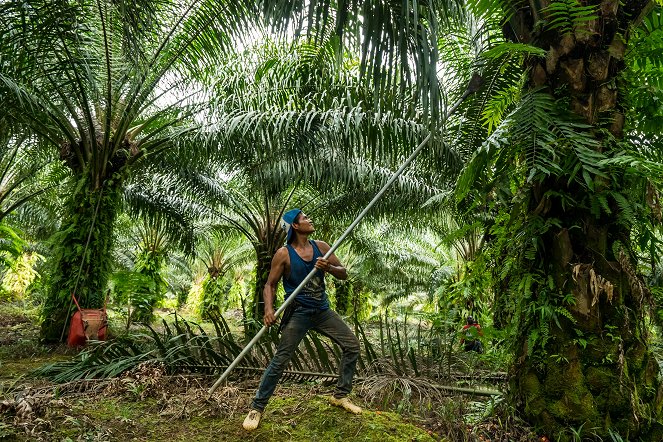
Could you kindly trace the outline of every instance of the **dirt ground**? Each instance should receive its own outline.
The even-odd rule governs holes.
[[[258,378],[231,382],[221,387],[210,397],[207,392],[215,377],[187,376],[166,376],[163,367],[145,364],[115,379],[103,380],[85,380],[59,385],[26,376],[33,370],[45,364],[72,358],[76,354],[65,347],[48,347],[39,345],[37,337],[38,330],[32,316],[24,312],[21,306],[4,304],[0,310],[0,441],[275,441],[331,441],[342,440],[427,441],[436,439],[420,424],[404,421],[399,414],[367,409],[361,416],[354,416],[327,403],[330,388],[317,383],[280,385],[258,429],[250,433],[244,430],[241,425],[258,382]],[[361,398],[353,398],[363,406]]]

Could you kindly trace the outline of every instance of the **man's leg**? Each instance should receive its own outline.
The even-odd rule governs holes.
[[[262,412],[273,393],[282,374],[296,350],[299,344],[310,327],[310,314],[300,311],[294,313],[285,327],[282,332],[281,338],[276,353],[262,376],[259,388],[252,403],[252,408]]]
[[[360,351],[359,341],[347,325],[337,313],[330,309],[320,313],[314,317],[314,321],[313,328],[323,334],[329,337],[340,346],[343,352],[338,382],[336,388],[332,402],[334,405],[338,405],[354,413],[361,413],[361,409],[348,401],[346,398],[352,388],[352,381],[354,374],[355,368]]]

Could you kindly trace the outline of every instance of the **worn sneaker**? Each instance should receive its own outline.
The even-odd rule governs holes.
[[[329,401],[332,405],[340,407],[352,413],[357,414],[361,414],[363,409],[354,404],[346,397],[340,398],[336,398],[332,396]]]
[[[243,423],[243,428],[248,431],[251,431],[257,428],[261,418],[261,412],[257,410],[253,409],[248,413]]]

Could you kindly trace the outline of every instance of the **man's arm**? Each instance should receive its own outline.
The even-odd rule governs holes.
[[[479,336],[483,336],[483,333],[479,324],[475,324],[477,325],[475,326],[477,330]]]
[[[347,271],[333,252],[328,259],[318,258],[316,262],[315,267],[325,272],[329,273],[337,279],[344,280],[348,278]],[[322,254],[325,255],[331,248],[325,241],[315,241]]]
[[[268,278],[263,291],[263,297],[265,308],[264,319],[264,324],[269,327],[276,322],[274,307],[275,294],[279,281],[284,273],[286,261],[288,254],[286,247],[281,247],[276,253],[272,260],[270,271]]]

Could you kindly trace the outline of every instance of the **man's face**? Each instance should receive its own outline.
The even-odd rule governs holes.
[[[313,223],[309,217],[305,213],[301,212],[298,216],[293,225],[297,225],[297,230],[303,233],[310,233],[315,231]]]

